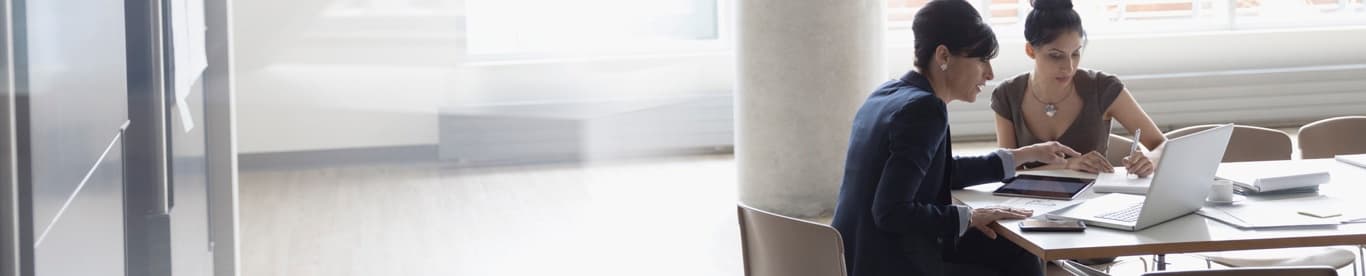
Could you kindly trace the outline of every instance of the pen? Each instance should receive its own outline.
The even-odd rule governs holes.
[[[1306,211],[1298,211],[1297,214],[1318,218],[1329,218],[1341,216],[1341,214],[1335,213],[1318,213]]]
[[[1143,129],[1139,128],[1134,130],[1134,136],[1132,140],[1131,149],[1128,154],[1131,154],[1139,149],[1141,133],[1142,130]],[[1127,172],[1126,170],[1126,175],[1131,173],[1133,172]]]
[[[1140,141],[1141,129],[1136,129],[1134,134],[1133,141],[1130,152],[1131,153],[1138,150]]]

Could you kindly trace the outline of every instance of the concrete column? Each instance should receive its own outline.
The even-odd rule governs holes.
[[[819,217],[832,215],[843,173],[845,157],[853,115],[871,90],[888,78],[884,73],[883,44],[885,3],[881,0],[739,0],[737,4],[737,41],[736,153],[741,201],[759,208],[797,217]]]

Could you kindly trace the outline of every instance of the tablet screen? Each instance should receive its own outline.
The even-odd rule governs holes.
[[[1070,199],[1086,189],[1094,181],[1090,179],[1029,175],[1019,175],[995,191],[995,194],[1058,199]]]

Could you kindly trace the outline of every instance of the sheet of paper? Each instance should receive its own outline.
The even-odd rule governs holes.
[[[1051,212],[1078,204],[1085,200],[1073,200],[1069,201],[1045,199],[1010,197],[1002,201],[999,196],[997,199],[989,201],[965,201],[964,203],[973,208],[1004,207],[1032,210],[1035,217],[1039,217]]]
[[[1294,211],[1259,208],[1255,211],[1213,207],[1205,207],[1196,212],[1201,215],[1215,219],[1240,228],[1267,228],[1321,226],[1337,225],[1342,220],[1332,218],[1326,219],[1307,216],[1298,214]]]
[[[193,90],[194,86],[200,79],[202,74],[207,67],[206,46],[205,34],[206,28],[204,16],[203,0],[171,0],[170,14],[171,44],[173,55],[174,69],[173,73],[175,105],[182,117],[182,127],[185,132],[189,132],[194,126],[191,115],[184,101]]]
[[[178,100],[176,104],[176,108],[181,119],[180,121],[184,131],[187,133],[191,131],[194,127],[194,120],[191,113],[189,108],[186,104],[184,100]]]
[[[1344,209],[1344,204],[1352,204],[1346,200],[1316,195],[1289,199],[1262,201],[1247,201],[1231,205],[1213,206],[1207,206],[1198,211],[1199,214],[1242,228],[1264,228],[1318,226],[1333,225],[1338,224],[1345,219],[1339,217],[1329,218],[1319,218],[1299,214],[1300,211],[1309,210],[1351,213],[1360,213],[1354,210]]]

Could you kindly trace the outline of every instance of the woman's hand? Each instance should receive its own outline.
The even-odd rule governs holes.
[[[1090,173],[1108,173],[1113,172],[1113,167],[1103,155],[1096,151],[1092,151],[1084,155],[1076,157],[1070,158],[1067,160],[1065,168],[1071,170],[1080,171]]]
[[[1027,146],[1012,150],[1010,150],[1014,156],[1016,166],[1032,162],[1041,162],[1051,164],[1065,162],[1068,157],[1079,156],[1080,153],[1070,148],[1055,141],[1051,142],[1046,142]]]
[[[994,239],[998,237],[997,233],[988,226],[992,222],[1003,219],[1022,219],[1031,216],[1033,211],[1025,209],[1018,209],[1003,207],[989,207],[985,208],[980,208],[972,209],[969,225],[981,232],[989,238]]]
[[[1152,174],[1155,170],[1155,164],[1144,154],[1139,150],[1135,150],[1128,156],[1123,159],[1124,165],[1129,173],[1135,174],[1139,177],[1146,177]]]

